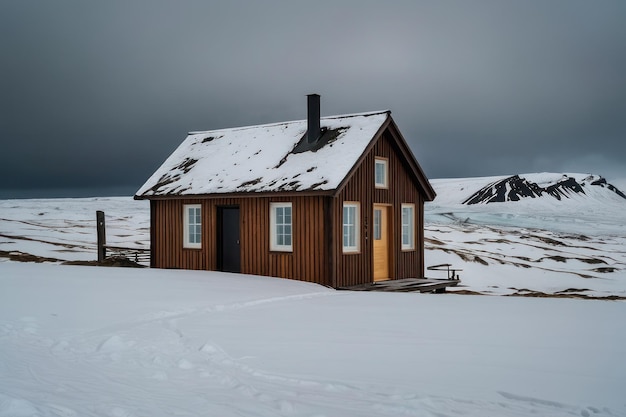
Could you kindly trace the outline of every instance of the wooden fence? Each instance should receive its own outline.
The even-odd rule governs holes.
[[[150,266],[150,249],[114,246],[106,244],[106,234],[105,215],[103,211],[96,211],[97,237],[97,258],[99,263],[104,263],[107,259],[116,258],[124,258],[139,264]]]

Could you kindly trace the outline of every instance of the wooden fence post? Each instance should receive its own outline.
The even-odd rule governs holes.
[[[105,247],[106,241],[105,220],[104,211],[96,211],[97,231],[97,252],[98,262],[103,262],[106,257],[106,249]]]

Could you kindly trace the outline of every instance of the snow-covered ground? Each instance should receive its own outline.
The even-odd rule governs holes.
[[[149,201],[135,201],[130,197],[94,197],[96,198],[0,200],[0,251],[7,253],[26,254],[65,261],[88,261],[97,259],[96,244],[96,210],[104,210],[106,218],[107,245],[149,249]]]
[[[289,280],[213,272],[88,267],[29,263],[1,262],[0,271],[0,416],[356,416],[626,416],[626,360],[626,302],[614,301],[335,291],[318,285]]]
[[[438,195],[434,202],[425,204],[426,265],[449,263],[464,270],[459,273],[464,284],[456,289],[491,294],[524,294],[530,292],[552,294],[578,294],[597,297],[626,296],[626,200],[606,188],[588,186],[584,195],[573,194],[568,198],[557,200],[550,196],[510,202],[470,205],[461,204],[464,200],[489,183],[504,177],[431,180]],[[562,174],[525,174],[524,177],[539,184],[554,183]],[[582,174],[568,174],[581,179]]]
[[[0,200],[0,417],[97,416],[504,416],[626,416],[626,305],[624,301],[355,292],[336,291],[312,284],[289,280],[213,272],[59,266],[61,260],[95,260],[95,210],[106,211],[108,245],[148,247],[149,208],[147,202],[123,198]],[[461,205],[462,198],[485,185],[487,179],[433,180],[439,198],[426,206],[426,264],[451,263],[462,269],[460,290],[493,294],[579,294],[602,297],[626,295],[626,232],[624,203],[601,194],[557,203],[537,200],[472,206]],[[49,259],[46,263],[11,262],[9,258],[38,260]]]
[[[585,196],[575,195],[560,201],[550,197],[502,203],[463,205],[462,201],[490,182],[504,177],[431,180],[438,194],[435,201],[425,205],[425,249],[426,265],[449,263],[458,269],[462,284],[454,290],[493,294],[577,294],[596,297],[626,297],[626,200],[603,188],[590,189]],[[86,261],[96,259],[95,211],[105,210],[107,224],[107,241],[108,245],[144,248],[149,248],[149,204],[145,201],[135,201],[128,197],[104,198],[23,200],[0,200],[0,262],[8,256],[29,259],[27,255],[61,260]],[[528,174],[524,177],[541,184],[558,179],[563,174]],[[443,278],[444,272],[426,271],[430,277]],[[569,174],[582,178],[582,174]]]

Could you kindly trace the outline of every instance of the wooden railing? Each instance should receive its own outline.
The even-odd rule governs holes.
[[[462,271],[462,269],[456,268],[453,267],[452,264],[440,264],[438,265],[434,265],[427,267],[427,270],[438,271],[446,271],[447,273],[447,279],[450,280],[460,280],[459,276],[457,272]]]
[[[119,258],[125,258],[140,264],[150,265],[150,249],[139,248],[121,247],[114,246],[104,245],[105,255],[106,253],[106,258],[110,258],[114,257]]]
[[[150,249],[142,248],[137,248],[114,246],[106,244],[106,234],[105,215],[103,211],[96,211],[97,237],[97,258],[99,263],[104,263],[107,259],[118,258],[123,258],[134,262],[138,264],[142,264],[148,266],[150,265]]]

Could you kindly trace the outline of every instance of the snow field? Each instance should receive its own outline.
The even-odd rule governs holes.
[[[149,240],[149,204],[122,198],[23,200],[0,200],[0,417],[83,416],[365,416],[626,416],[625,305],[623,301],[343,292],[295,281],[223,273],[60,266],[62,260],[95,260],[95,210],[105,210],[108,244],[147,248]],[[544,294],[605,297],[626,295],[626,226],[623,202],[601,193],[561,201],[537,200],[469,207],[458,204],[464,193],[476,191],[486,179],[433,180],[439,197],[425,208],[426,265],[450,262],[462,270],[459,290],[498,295]],[[57,261],[41,264],[9,262],[8,258],[31,259]],[[544,174],[533,174],[540,183]]]
[[[4,262],[0,266],[0,416],[217,416],[337,416],[510,416],[533,415],[570,416],[626,416],[623,388],[626,384],[626,324],[620,319],[626,312],[625,302],[473,296],[343,292],[297,281],[212,272],[121,269]]]
[[[106,215],[107,244],[117,246],[149,248],[149,203],[145,201],[135,201],[129,197],[95,197],[97,198],[0,200],[0,251],[21,253],[65,261],[88,261],[96,259],[96,210],[104,210]]]
[[[550,196],[539,198],[529,198],[515,202],[483,204],[468,206],[460,203],[483,186],[501,177],[432,180],[432,183],[438,195],[434,202],[425,204],[425,255],[426,265],[449,263],[463,270],[460,275],[463,284],[455,289],[490,294],[517,294],[538,293],[562,295],[569,294],[598,297],[626,297],[626,201],[613,192],[601,187],[587,187],[586,195],[573,195],[567,199],[557,200]],[[520,175],[541,184],[552,183],[563,175],[544,173]],[[582,181],[586,174],[567,174]]]

